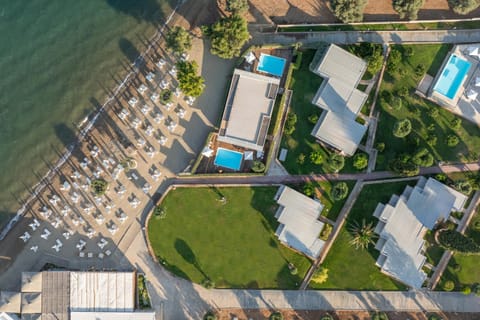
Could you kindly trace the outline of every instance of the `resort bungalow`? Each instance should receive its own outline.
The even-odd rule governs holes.
[[[319,235],[323,228],[324,224],[318,220],[324,206],[318,201],[312,199],[286,186],[281,186],[277,192],[274,199],[279,205],[275,217],[280,224],[275,233],[281,243],[298,251],[303,253],[312,259],[316,259],[319,255],[324,243],[319,237]]]
[[[415,289],[421,288],[427,277],[423,269],[426,259],[424,252],[424,237],[427,231],[433,229],[438,222],[447,219],[452,211],[462,211],[467,197],[432,178],[426,179],[422,177],[414,188],[407,186],[401,196],[393,195],[388,204],[379,203],[373,215],[379,220],[374,232],[380,236],[374,248],[381,252],[375,264],[381,268],[382,272]]]
[[[313,98],[312,103],[322,109],[323,111],[311,134],[320,141],[340,151],[344,154],[350,156],[354,154],[361,140],[367,129],[367,125],[364,125],[356,121],[357,116],[366,100],[368,96],[363,92],[356,89],[367,67],[367,63],[358,57],[333,44],[332,43],[321,56],[313,60],[310,70],[316,74],[324,78],[324,80]]]
[[[247,149],[262,152],[264,147],[273,109],[279,87],[280,79],[238,69],[235,69],[232,79],[221,123],[217,140],[223,142]]]

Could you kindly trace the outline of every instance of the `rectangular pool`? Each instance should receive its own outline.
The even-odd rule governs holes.
[[[259,60],[259,62],[256,69],[258,71],[270,74],[274,76],[281,77],[283,74],[284,69],[286,62],[286,60],[282,58],[266,54],[261,53]]]
[[[243,158],[243,153],[238,152],[227,149],[222,148],[218,148],[216,156],[214,161],[214,165],[219,166],[237,171],[240,170]]]
[[[454,54],[452,54],[446,64],[433,89],[435,91],[441,94],[450,99],[452,99],[455,97],[471,66],[470,62],[461,58]]]

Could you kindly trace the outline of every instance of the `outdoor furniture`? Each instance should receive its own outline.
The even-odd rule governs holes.
[[[152,136],[154,131],[154,128],[150,125],[148,125],[145,130],[145,134],[148,136]]]
[[[60,211],[60,212],[62,216],[66,216],[71,210],[71,209],[69,205],[64,205],[64,206]]]
[[[177,71],[177,70],[175,66],[173,66],[168,72],[170,75],[174,77],[175,75],[176,77]]]
[[[153,158],[155,154],[155,152],[154,148],[150,146],[149,148],[148,146],[147,152],[147,156],[148,154],[149,158]]]
[[[86,241],[85,241],[81,239],[80,239],[76,246],[76,248],[80,251],[81,251],[85,248],[86,244]]]
[[[184,118],[186,114],[186,110],[181,107],[180,106],[177,110],[177,114],[179,118],[183,119]]]
[[[176,87],[178,88],[175,88],[174,95],[178,98],[180,96],[181,92],[180,88]]]
[[[86,234],[89,239],[91,239],[95,236],[96,232],[93,228],[92,229],[91,227],[87,229],[87,234]]]
[[[88,258],[92,258],[93,257],[93,253],[92,252],[88,252],[87,255]]]
[[[109,256],[111,255],[111,251],[110,250],[106,250],[105,253],[108,257]]]
[[[150,96],[150,99],[154,102],[158,101],[158,100],[160,96],[159,97],[159,93],[155,92]]]
[[[124,223],[128,218],[128,217],[125,212],[121,211],[120,213],[119,211],[118,217],[121,223]]]
[[[170,132],[173,132],[175,129],[177,125],[177,123],[175,121],[171,120],[170,120],[168,125],[167,128]]]
[[[148,88],[145,84],[142,83],[137,89],[139,92],[139,93],[143,94]]]
[[[156,64],[157,67],[161,69],[166,63],[166,62],[162,57]]]
[[[141,109],[142,114],[147,115],[148,113],[151,109],[147,104],[144,104]]]
[[[40,214],[46,219],[48,219],[52,213],[52,210],[45,206],[44,205],[40,211]]]
[[[191,106],[194,103],[195,99],[195,98],[190,96],[188,97],[187,98],[187,104]]]
[[[52,233],[47,229],[45,228],[43,231],[43,235],[42,233],[41,238],[44,238],[42,239],[47,240],[49,236]]]
[[[183,61],[187,61],[189,57],[189,54],[184,52],[185,53],[182,53],[180,58],[182,62]]]
[[[37,252],[39,247],[38,246],[37,244],[36,246],[34,246],[30,247],[30,250],[36,253]]]
[[[65,191],[69,191],[70,189],[70,183],[69,185],[68,181],[63,181],[65,182],[61,185],[60,190]]]
[[[54,221],[50,224],[56,229],[62,224],[63,224],[62,220],[58,217],[56,217]]]
[[[154,116],[154,120],[156,123],[160,123],[164,118],[164,115],[160,112],[156,112]]]
[[[80,258],[84,258],[85,256],[85,254],[82,250],[80,253],[79,251],[79,256]]]
[[[107,244],[108,246],[108,242],[105,238],[101,238],[101,239],[97,244],[98,247],[103,250],[103,249]]]
[[[142,187],[143,192],[147,194],[150,190],[151,188],[150,184],[149,184],[146,182],[143,187],[143,189]]]
[[[104,258],[104,254],[103,253],[99,253],[98,256],[99,259],[103,259]]]
[[[117,192],[119,195],[123,195],[126,191],[126,190],[125,186],[121,185],[120,185]]]
[[[160,88],[164,90],[168,88],[169,84],[168,81],[167,81],[164,79],[163,79],[160,84]]]
[[[34,218],[32,223],[29,224],[29,225],[33,232],[34,231],[40,226],[40,224],[38,220]]]
[[[133,119],[132,124],[135,129],[139,129],[137,128],[141,125],[141,121],[140,119],[136,117],[136,118]]]
[[[154,81],[155,75],[151,72],[149,72],[146,76],[147,81],[152,82]]]
[[[81,175],[78,171],[74,171],[71,176],[72,179],[78,179],[82,176]],[[89,164],[85,161],[86,157],[84,160],[84,162],[87,166]]]
[[[24,234],[19,237],[19,238],[23,240],[24,244],[25,243],[31,238],[31,235],[26,231],[25,230]]]
[[[138,99],[136,97],[132,97],[128,102],[130,106],[134,107],[138,102]]]
[[[62,248],[63,244],[59,239],[56,239],[56,244],[53,246],[52,247],[57,253],[60,252],[61,248]]]
[[[105,220],[103,216],[104,215],[99,214],[95,219],[98,225],[102,225]]]
[[[171,102],[167,102],[164,106],[167,111],[169,111],[173,105],[173,103]]]
[[[109,232],[113,235],[118,231],[118,228],[116,224],[112,222],[108,228],[107,228]]]
[[[168,140],[169,139],[165,136],[160,134],[157,140],[158,142],[161,146],[165,145]]]

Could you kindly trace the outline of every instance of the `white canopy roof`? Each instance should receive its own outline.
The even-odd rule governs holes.
[[[246,62],[250,64],[253,63],[253,62],[256,58],[253,52],[251,50],[245,57]]]
[[[467,93],[467,98],[471,100],[475,100],[477,98],[478,94],[479,93],[475,90],[470,88]]]
[[[480,87],[480,78],[478,75],[475,80],[475,85],[476,87]]]
[[[202,155],[209,158],[210,157],[213,155],[214,150],[213,150],[209,147],[208,146],[204,148],[202,152]]]
[[[468,54],[474,56],[472,55],[478,56],[479,52],[479,48],[477,47],[468,47],[467,50]]]

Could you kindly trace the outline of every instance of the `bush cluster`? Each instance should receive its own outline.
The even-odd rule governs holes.
[[[330,0],[331,5],[334,15],[340,20],[345,23],[357,22],[361,22],[363,19],[363,12],[364,8],[367,3],[367,0]]]
[[[440,245],[446,249],[465,254],[480,254],[480,246],[473,241],[473,239],[469,238],[458,232],[453,230],[443,230],[438,235],[438,240]]]
[[[331,192],[331,196],[334,201],[338,201],[346,198],[348,194],[349,190],[348,186],[346,182],[338,182],[332,187]]]
[[[297,117],[295,113],[291,112],[289,112],[287,116],[287,117],[284,128],[284,133],[287,135],[291,135],[295,130],[295,126],[297,122]]]

